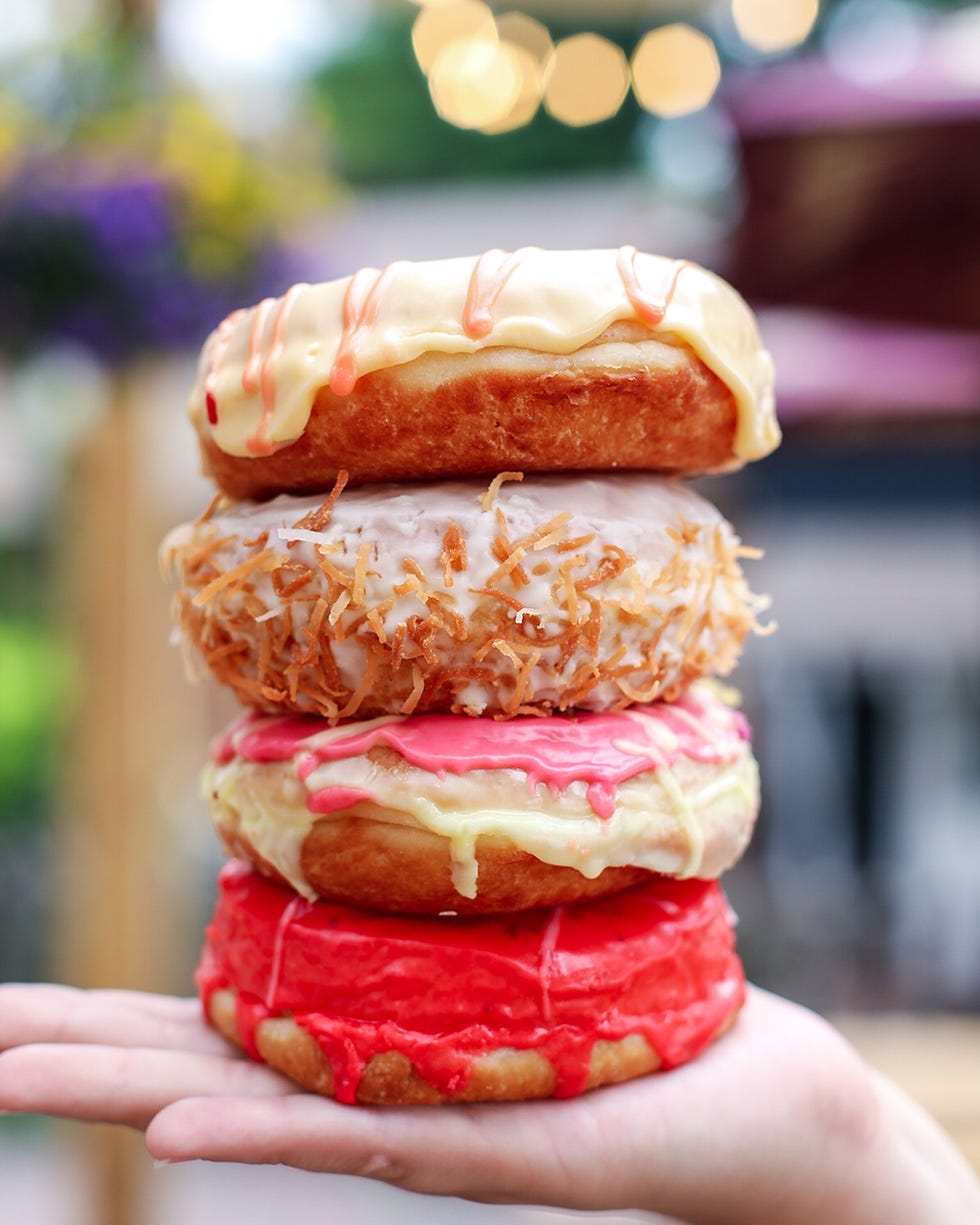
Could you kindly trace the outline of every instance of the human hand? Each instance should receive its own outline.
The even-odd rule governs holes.
[[[806,1010],[754,989],[734,1030],[688,1066],[568,1100],[475,1106],[398,1108],[348,1107],[312,1095],[233,1049],[204,1024],[197,1001],[117,991],[79,992],[62,986],[0,986],[0,1108],[127,1124],[145,1130],[148,1150],[158,1159],[281,1163],[317,1171],[365,1175],[418,1191],[492,1202],[540,1203],[582,1209],[642,1208],[701,1225],[793,1225],[834,1220],[836,1225],[959,1225],[980,1217],[980,1190],[962,1158],[935,1125],[893,1086],[876,1078],[832,1028]]]

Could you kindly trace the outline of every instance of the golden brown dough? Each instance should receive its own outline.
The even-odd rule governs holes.
[[[538,1051],[501,1048],[476,1058],[466,1084],[459,1093],[448,1098],[420,1076],[406,1056],[393,1050],[373,1056],[366,1065],[357,1093],[357,1100],[363,1104],[394,1105],[434,1105],[449,1102],[512,1101],[551,1097],[555,1088],[555,1072],[549,1060]],[[333,1071],[313,1037],[288,1017],[266,1019],[257,1026],[255,1043],[265,1063],[314,1093],[333,1097]],[[598,1040],[592,1050],[587,1089],[618,1083],[656,1071],[661,1060],[641,1035],[633,1034],[618,1042]],[[211,997],[209,1015],[213,1024],[228,1040],[242,1046],[236,1018],[236,993],[231,989],[216,991]],[[716,1039],[735,1022],[736,1009],[716,1035]]]
[[[750,838],[758,807],[758,771],[747,742],[736,757],[723,763],[682,759],[669,768],[670,779],[651,769],[619,784],[614,814],[600,819],[575,789],[554,795],[542,787],[532,799],[526,775],[518,770],[479,770],[468,776],[441,778],[407,763],[391,748],[378,744],[365,755],[341,763],[337,784],[370,788],[378,799],[353,801],[350,808],[319,816],[307,807],[309,792],[298,776],[295,760],[256,762],[237,759],[208,767],[204,782],[212,819],[229,855],[252,862],[262,873],[303,893],[354,906],[417,914],[486,914],[562,905],[610,894],[657,874],[716,878],[739,858]],[[330,786],[330,766],[313,777]]]
[[[267,456],[235,456],[220,449],[210,434],[200,437],[204,467],[226,494],[237,499],[261,499],[280,493],[308,493],[329,490],[340,470],[347,470],[352,483],[494,474],[507,469],[541,472],[621,469],[692,475],[731,468],[737,409],[731,390],[679,338],[661,334],[655,339],[640,325],[619,323],[584,348],[565,357],[503,347],[472,354],[427,353],[404,365],[364,375],[348,397],[335,396],[326,386],[317,393],[306,429],[299,439]]]

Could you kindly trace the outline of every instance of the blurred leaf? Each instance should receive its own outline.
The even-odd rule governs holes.
[[[54,778],[56,746],[59,741],[73,673],[73,658],[62,642],[31,621],[0,620],[0,820],[10,821],[31,813],[49,792]]]

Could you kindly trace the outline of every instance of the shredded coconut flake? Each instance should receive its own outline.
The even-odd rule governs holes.
[[[501,485],[506,481],[524,481],[524,472],[508,471],[499,474],[494,478],[481,498],[481,509],[485,512],[489,512],[495,505]]]

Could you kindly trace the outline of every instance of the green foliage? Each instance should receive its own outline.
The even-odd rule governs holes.
[[[25,818],[43,806],[52,786],[55,766],[55,754],[70,686],[72,660],[68,651],[50,632],[33,621],[10,619],[0,621],[0,825]]]

